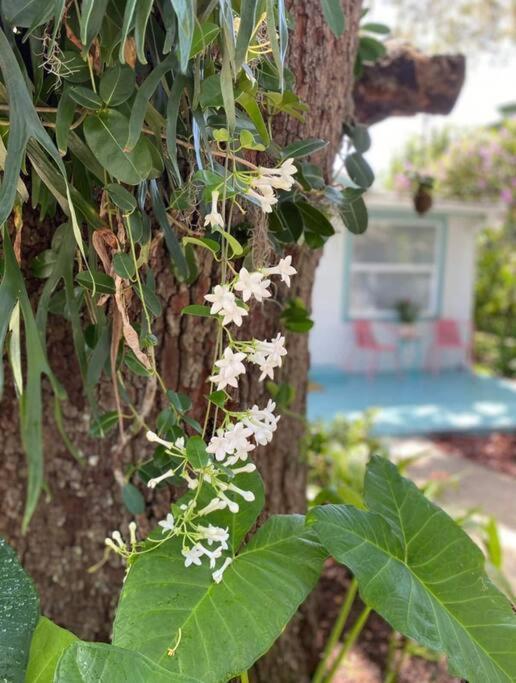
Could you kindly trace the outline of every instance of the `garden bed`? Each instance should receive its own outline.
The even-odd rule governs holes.
[[[432,442],[444,452],[459,455],[502,473],[516,477],[516,433],[493,432],[488,435],[440,434],[433,437]]]

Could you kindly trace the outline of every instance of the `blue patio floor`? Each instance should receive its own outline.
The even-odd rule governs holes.
[[[367,408],[377,408],[374,431],[377,436],[416,435],[440,432],[470,432],[492,430],[516,430],[516,382],[491,377],[477,376],[468,372],[443,372],[438,375],[415,372],[399,375],[392,373],[377,374],[371,381],[363,375],[347,374],[338,369],[329,367],[315,367],[310,372],[311,387],[308,397],[308,415],[310,419],[330,420],[339,413],[350,419],[357,417]]]

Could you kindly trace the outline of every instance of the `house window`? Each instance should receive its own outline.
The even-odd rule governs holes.
[[[400,221],[373,221],[365,235],[352,238],[351,264],[348,285],[348,313],[351,318],[388,318],[394,316],[396,303],[403,299],[409,299],[418,305],[421,316],[433,316],[437,314],[438,298],[439,261],[443,236],[441,224],[431,222],[411,223]]]

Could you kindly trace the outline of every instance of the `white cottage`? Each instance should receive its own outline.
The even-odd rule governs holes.
[[[312,302],[312,314],[315,324],[311,333],[310,344],[312,367],[331,366],[350,371],[391,371],[398,367],[424,369],[433,365],[443,368],[451,368],[467,362],[467,349],[471,335],[475,266],[475,246],[478,229],[500,222],[499,206],[446,201],[435,202],[431,210],[422,217],[416,214],[410,197],[404,198],[395,195],[367,193],[369,228],[363,235],[353,236],[342,226],[337,226],[337,234],[327,242],[317,271]],[[409,326],[400,324],[397,309],[403,301],[416,306],[418,313],[416,323]],[[463,348],[436,344],[440,335],[453,337],[453,327],[458,331]]]

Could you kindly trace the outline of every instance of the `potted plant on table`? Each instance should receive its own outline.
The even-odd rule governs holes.
[[[396,302],[395,306],[400,324],[399,332],[400,338],[407,339],[411,339],[417,336],[417,329],[415,324],[417,320],[419,312],[419,307],[413,300],[406,298],[408,299],[401,299]]]

